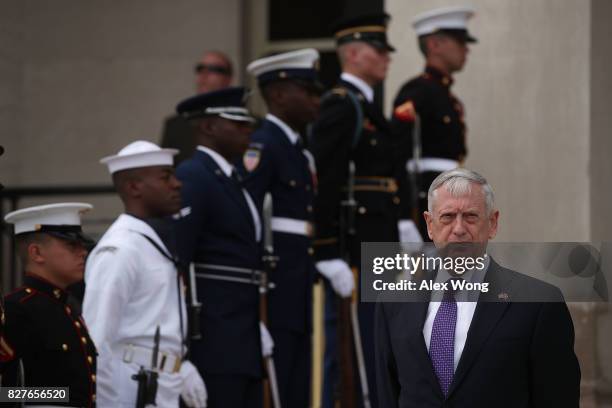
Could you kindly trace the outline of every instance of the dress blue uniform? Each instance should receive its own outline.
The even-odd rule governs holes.
[[[345,71],[338,83],[322,100],[319,117],[313,125],[311,147],[316,163],[319,180],[318,196],[315,201],[315,252],[318,261],[348,257],[352,266],[357,267],[360,263],[361,242],[393,242],[398,240],[398,222],[400,218],[400,203],[404,200],[405,191],[400,175],[397,141],[380,108],[373,101],[373,90],[364,80]],[[325,299],[325,345],[324,384],[322,406],[326,408],[334,406],[334,391],[338,390],[340,369],[337,356],[342,345],[338,344],[337,329],[339,317],[336,310],[337,296],[327,284]],[[339,46],[355,41],[362,41],[382,52],[394,51],[387,41],[386,29],[387,15],[365,15],[343,20],[336,27],[336,41]],[[374,304],[359,302],[358,307],[359,323],[371,406],[377,406],[373,350]],[[355,219],[355,235],[351,238],[340,226],[341,201],[345,200],[350,178],[348,168],[351,161],[354,165],[354,191],[357,204]],[[357,400],[360,407],[363,400],[360,392]],[[356,374],[355,386],[361,385]],[[342,253],[342,240],[345,253]]]
[[[84,320],[80,315],[78,306],[70,298],[64,287],[60,287],[39,275],[27,273],[24,280],[24,285],[5,297],[4,333],[0,337],[0,374],[2,387],[69,387],[67,402],[51,402],[49,406],[75,406],[92,408],[96,406],[96,374],[97,352]],[[78,243],[87,247],[94,242],[82,233],[80,213],[93,208],[87,203],[56,203],[22,209],[7,214],[5,221],[13,224],[16,237],[32,234],[47,234],[58,240],[66,242],[66,246]],[[54,275],[50,270],[49,279]],[[68,263],[72,258],[65,258]]]
[[[251,135],[251,145],[238,166],[244,176],[245,184],[261,211],[266,193],[271,193],[273,212],[271,227],[273,233],[274,255],[279,258],[277,265],[269,278],[275,286],[268,294],[268,320],[271,334],[274,340],[274,360],[278,376],[279,393],[282,406],[291,407],[309,407],[311,355],[312,290],[314,278],[314,267],[311,244],[315,170],[313,157],[303,147],[300,134],[276,116],[268,114],[258,130]],[[260,87],[276,80],[302,81],[306,85],[316,79],[314,64],[318,59],[318,53],[314,50],[299,50],[257,60],[250,64],[247,70],[258,77]]]
[[[261,265],[261,249],[257,239],[260,234],[260,223],[245,191],[232,175],[232,166],[214,150],[199,145],[192,158],[181,163],[177,170],[177,176],[182,182],[183,216],[178,222],[177,239],[179,256],[183,262],[197,264],[197,296],[202,305],[200,320],[202,339],[191,342],[191,359],[203,376],[209,395],[209,407],[258,407],[261,403],[261,391],[262,365],[258,309],[259,305],[259,293],[257,284],[241,282],[255,276]],[[177,106],[178,112],[190,118],[196,118],[202,115],[215,114],[230,120],[249,120],[243,102],[244,88],[234,88],[201,95],[188,99]]]
[[[268,117],[252,136],[252,144],[246,155],[260,154],[260,164],[249,174],[242,165],[241,170],[245,173],[245,184],[260,209],[266,192],[271,192],[273,203],[273,215],[272,224],[275,255],[279,257],[277,266],[270,278],[276,287],[268,293],[268,311],[269,325],[275,344],[275,362],[279,378],[281,400],[294,399],[295,403],[286,406],[300,406],[308,403],[308,395],[310,375],[310,346],[312,290],[314,275],[314,267],[311,257],[311,239],[308,232],[312,214],[313,180],[308,160],[298,140],[291,141],[286,133]],[[298,229],[303,225],[302,233],[281,228],[284,221],[289,225],[293,220]]]

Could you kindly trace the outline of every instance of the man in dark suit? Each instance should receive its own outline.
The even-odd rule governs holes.
[[[231,163],[240,158],[248,146],[253,121],[245,107],[246,90],[240,87],[225,89],[192,97],[177,105],[177,113],[195,122],[198,146],[192,158],[180,164],[176,173],[182,182],[183,216],[178,223],[177,237],[179,256],[186,263],[192,263],[196,270],[198,300],[203,302],[200,323],[202,339],[192,342],[191,349],[193,362],[202,374],[208,390],[208,404],[209,408],[222,407],[243,408],[260,406],[262,398],[262,346],[265,354],[270,354],[269,334],[259,321],[259,272],[261,268],[261,222],[253,201],[241,184],[236,170]]]
[[[195,65],[194,69],[197,93],[206,93],[229,87],[233,79],[233,70],[232,63],[228,56],[220,51],[207,51]],[[163,148],[175,148],[180,151],[175,157],[174,161],[176,165],[191,157],[196,147],[195,133],[192,124],[179,115],[172,115],[165,120],[163,127],[160,145]]]
[[[383,13],[346,17],[336,25],[335,34],[338,55],[342,66],[340,81],[330,92],[322,97],[319,118],[313,123],[310,149],[315,159],[318,178],[318,194],[315,200],[315,245],[316,267],[327,279],[325,303],[325,348],[323,408],[333,407],[332,394],[338,384],[337,341],[337,294],[343,297],[350,296],[353,278],[349,265],[356,267],[360,264],[360,243],[367,241],[397,241],[401,194],[396,145],[391,129],[380,107],[374,100],[374,87],[385,79],[390,60],[390,54],[394,49],[387,40],[386,27],[389,16]],[[374,306],[368,303],[359,303],[360,331],[365,352],[365,365],[372,405],[376,407],[374,364],[372,349]],[[348,169],[354,167],[355,217],[355,233],[351,236],[341,229],[339,220],[351,176]],[[399,226],[401,235],[415,226],[406,218]]]
[[[265,193],[271,193],[273,211],[270,228],[273,232],[274,255],[278,257],[278,262],[270,277],[275,286],[268,296],[268,314],[270,331],[274,341],[274,359],[278,376],[279,391],[281,404],[286,407],[308,407],[310,398],[312,294],[314,275],[311,242],[313,230],[312,221],[315,170],[312,156],[304,147],[303,139],[308,123],[315,119],[318,110],[320,89],[318,85],[316,65],[319,59],[319,53],[313,49],[304,49],[261,58],[249,64],[246,71],[258,78],[258,84],[269,111],[260,127],[251,136],[252,143],[238,166],[244,176],[246,187],[253,197],[257,206],[262,209]]]
[[[574,330],[570,314],[559,290],[553,286],[502,267],[489,257],[483,268],[472,270],[471,280],[489,283],[488,292],[479,293],[477,301],[457,301],[455,292],[446,291],[441,299],[436,299],[434,293],[424,290],[415,293],[403,302],[378,302],[376,318],[376,354],[380,407],[424,408],[435,407],[475,408],[501,407],[518,408],[579,407],[580,370],[574,350]],[[485,179],[477,173],[464,169],[455,169],[443,173],[434,180],[428,192],[429,208],[425,214],[429,235],[437,248],[448,248],[457,243],[472,243],[484,252],[487,242],[496,236],[499,213],[494,207],[493,191]],[[457,280],[457,274],[440,269],[423,275],[421,279],[429,278],[446,283],[445,273]]]
[[[414,205],[418,205],[417,211],[420,231],[423,236],[427,235],[426,226],[422,214],[427,208],[426,192],[433,179],[441,172],[455,168],[464,160],[467,154],[466,139],[466,129],[463,104],[451,90],[453,82],[452,75],[464,67],[469,49],[468,45],[477,41],[467,30],[467,21],[475,14],[470,7],[445,7],[426,12],[416,17],[413,23],[418,39],[419,48],[426,60],[424,72],[416,77],[411,79],[400,88],[394,102],[394,110],[391,120],[392,127],[401,139],[407,167],[415,176]],[[417,114],[420,119],[420,135],[416,132],[415,119]],[[420,149],[420,158],[414,156],[416,146]]]

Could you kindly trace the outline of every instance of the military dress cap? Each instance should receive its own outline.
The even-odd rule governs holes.
[[[349,42],[357,41],[366,42],[380,50],[395,51],[395,48],[389,44],[387,37],[387,27],[390,16],[385,13],[378,13],[374,14],[365,14],[356,16],[346,17],[337,22],[334,26],[335,37],[337,45],[339,46]]]
[[[3,220],[8,223],[14,224],[14,234],[17,235],[29,233],[45,233],[63,239],[71,241],[79,241],[90,245],[94,240],[83,234],[81,226],[81,214],[93,208],[92,204],[73,202],[59,203],[36,206],[22,209],[8,213]]]
[[[247,67],[247,72],[257,78],[259,86],[263,86],[274,81],[290,79],[315,84],[318,80],[318,70],[319,54],[317,50],[309,48],[274,55],[258,59],[250,63]]]
[[[106,164],[111,174],[119,171],[136,168],[156,166],[173,166],[173,157],[178,153],[178,149],[161,148],[155,144],[147,141],[140,140],[130,143],[122,149],[115,155],[102,158],[99,163]]]
[[[468,21],[474,14],[474,9],[467,6],[457,6],[455,7],[447,7],[435,9],[418,15],[413,19],[413,26],[418,36],[422,36],[442,32],[453,36],[465,42],[478,42],[468,31],[467,26]]]
[[[209,116],[218,116],[229,120],[254,123],[255,119],[250,116],[246,103],[249,93],[245,87],[229,87],[223,89],[196,95],[186,99],[179,103],[176,108],[177,113],[186,119],[194,119]]]

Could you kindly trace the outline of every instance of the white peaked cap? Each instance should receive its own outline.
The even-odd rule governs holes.
[[[430,34],[434,33],[439,30],[448,29],[467,29],[467,22],[474,14],[474,9],[469,6],[457,6],[453,7],[447,7],[431,10],[417,15],[413,20],[413,26],[418,36]]]
[[[247,72],[253,76],[257,77],[268,72],[280,70],[312,69],[315,68],[316,62],[319,58],[319,54],[317,50],[311,48],[307,48],[275,55],[258,59],[250,63],[247,67]]]
[[[73,202],[71,203],[60,203],[43,205],[26,208],[8,213],[4,218],[5,222],[14,224],[14,233],[18,234],[22,233],[44,231],[44,227],[81,227],[81,214],[93,208],[92,204]]]
[[[151,142],[139,140],[131,143],[119,151],[117,155],[109,156],[100,160],[100,163],[107,165],[110,173],[112,174],[119,171],[128,169],[155,166],[173,166],[173,156],[179,153],[177,149],[162,148]]]

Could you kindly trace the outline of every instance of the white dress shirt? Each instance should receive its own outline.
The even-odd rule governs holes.
[[[207,147],[198,144],[197,149],[209,155],[221,169],[226,176],[230,178],[233,171],[236,171],[233,165],[228,162],[225,158],[215,151]],[[242,192],[248,205],[252,217],[254,222],[256,239],[259,243],[261,239],[262,231],[261,221],[254,203],[246,189],[242,188]]]
[[[360,78],[352,74],[345,72],[341,73],[341,78],[345,81],[350,83],[359,89],[359,90],[364,96],[369,103],[373,103],[374,93],[372,87]]]
[[[454,293],[457,300],[457,321],[455,329],[454,348],[454,370],[456,371],[459,362],[465,345],[469,328],[477,305],[478,293],[473,291],[468,294],[463,291],[459,291]],[[441,303],[442,291],[432,292],[432,297],[428,307],[426,318],[423,329],[423,334],[427,349],[429,351],[434,320]],[[489,256],[485,257],[485,267],[482,269],[473,269],[465,272],[461,277],[467,281],[474,283],[483,282],[489,264]],[[435,282],[440,283],[445,282],[453,278],[447,271],[442,269],[438,272]]]

